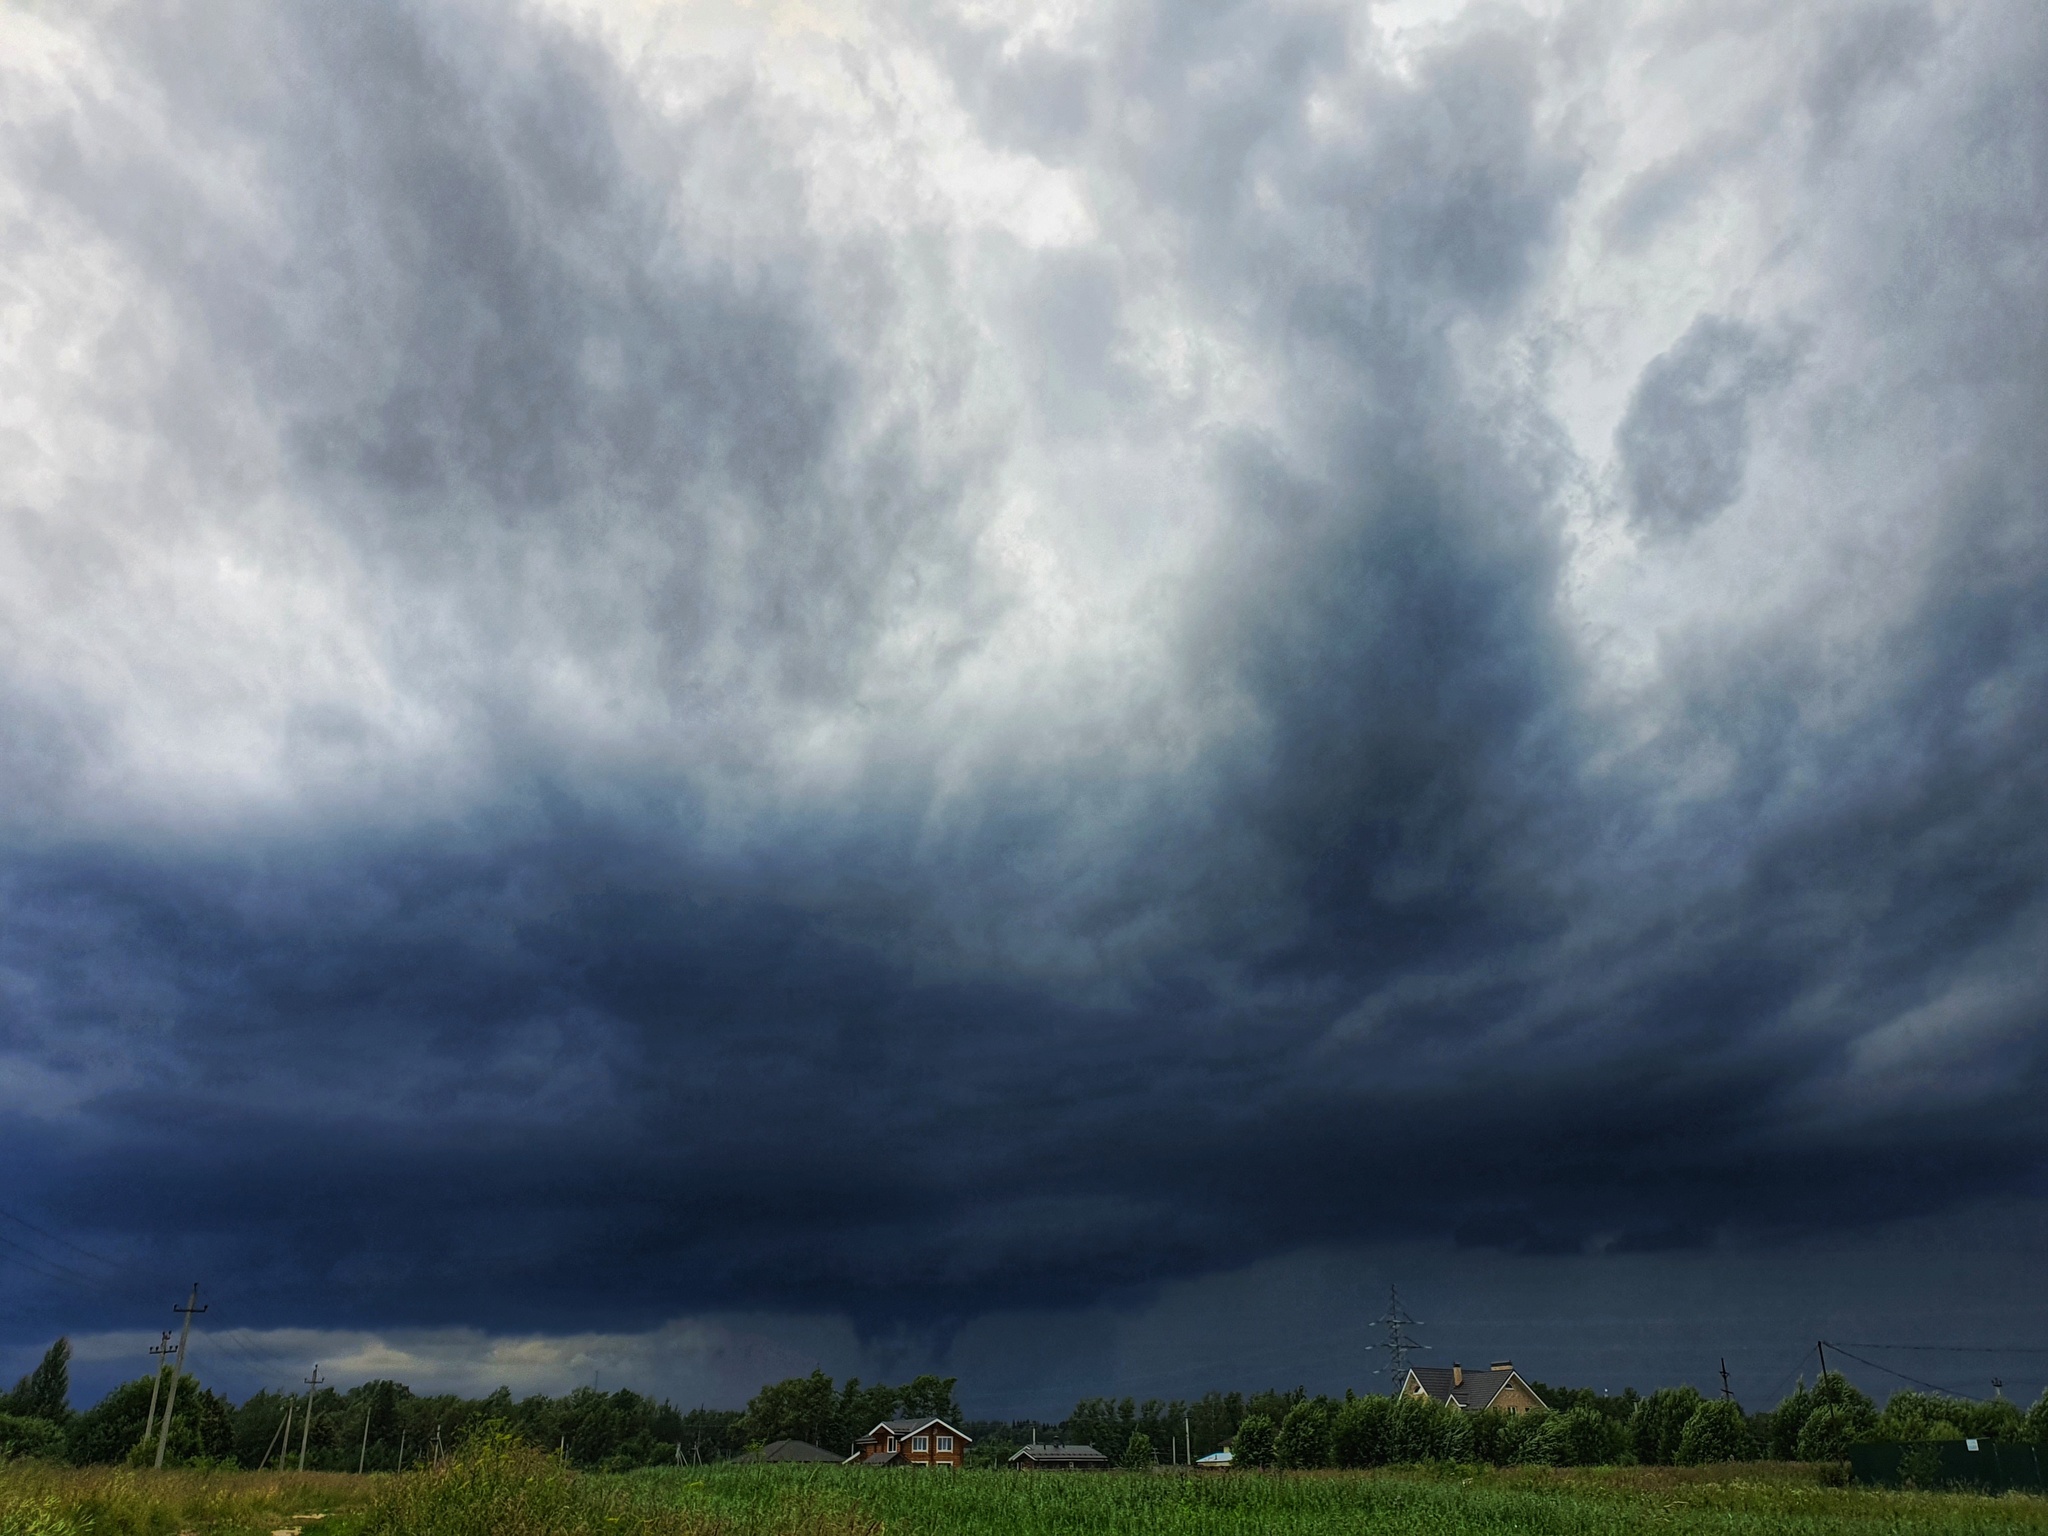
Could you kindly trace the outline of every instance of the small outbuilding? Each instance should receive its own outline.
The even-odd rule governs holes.
[[[1234,1465],[1234,1453],[1230,1448],[1225,1449],[1197,1458],[1194,1464],[1198,1470],[1227,1471]]]
[[[843,1458],[813,1444],[793,1439],[781,1439],[767,1443],[758,1449],[739,1456],[736,1460],[748,1463],[824,1463],[839,1464]]]
[[[1082,1444],[1033,1444],[1021,1448],[1009,1458],[1009,1466],[1020,1469],[1059,1470],[1105,1469],[1111,1465],[1110,1458],[1093,1446]]]

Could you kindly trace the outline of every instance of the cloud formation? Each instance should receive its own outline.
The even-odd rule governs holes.
[[[1327,1243],[1425,1238],[1538,1254],[1665,1251],[2042,1195],[2048,638],[2043,287],[2048,30],[2027,7],[1113,7],[1063,20],[1033,9],[424,6],[158,17],[116,8],[7,17],[0,488],[0,1140],[28,1201],[120,1264],[101,1321],[192,1268],[236,1275],[256,1325],[634,1329],[717,1308],[845,1314],[868,1334],[1099,1298]],[[18,1271],[27,1327],[74,1306]]]

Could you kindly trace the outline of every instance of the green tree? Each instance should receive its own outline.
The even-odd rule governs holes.
[[[1249,1413],[1238,1426],[1232,1443],[1233,1465],[1263,1469],[1272,1467],[1276,1460],[1277,1431],[1271,1418],[1264,1413]]]
[[[897,1416],[901,1403],[897,1388],[881,1383],[863,1387],[858,1378],[849,1378],[840,1392],[835,1440],[818,1443],[827,1448],[851,1453],[853,1441],[875,1428],[877,1424]]]
[[[1780,1402],[1776,1409],[1760,1417],[1765,1420],[1759,1435],[1766,1455],[1773,1460],[1789,1461],[1798,1459],[1797,1442],[1806,1420],[1816,1405],[1802,1378],[1793,1392]]]
[[[1361,1398],[1351,1398],[1338,1408],[1331,1425],[1332,1458],[1336,1465],[1352,1469],[1385,1465],[1389,1454],[1389,1431],[1392,1400],[1383,1396],[1371,1395]]]
[[[62,1427],[44,1418],[0,1413],[0,1462],[23,1458],[60,1460],[64,1457],[66,1438]]]
[[[1659,1389],[1637,1404],[1629,1424],[1629,1434],[1637,1461],[1644,1465],[1670,1465],[1674,1463],[1684,1425],[1703,1400],[1692,1386]]]
[[[36,1418],[61,1425],[70,1418],[68,1369],[72,1351],[68,1338],[61,1337],[48,1348],[37,1366],[20,1380],[0,1403],[0,1412],[23,1417]]]
[[[1756,1455],[1754,1441],[1747,1422],[1738,1405],[1731,1401],[1718,1399],[1702,1402],[1686,1422],[1681,1432],[1675,1460],[1680,1466],[1751,1460]]]
[[[791,1378],[764,1386],[747,1405],[744,1422],[747,1439],[753,1444],[792,1439],[821,1445],[838,1440],[839,1419],[838,1400],[833,1380],[819,1369],[807,1376]],[[580,1393],[571,1397],[570,1417],[589,1418],[592,1406],[578,1401]]]
[[[1130,1470],[1149,1469],[1156,1463],[1151,1439],[1143,1431],[1131,1434],[1120,1459],[1120,1465]]]
[[[944,1378],[924,1373],[899,1389],[901,1412],[908,1417],[928,1416],[944,1418],[956,1422],[961,1418],[961,1410],[954,1394],[958,1378]]]
[[[1293,1407],[1282,1420],[1276,1435],[1275,1452],[1277,1465],[1285,1469],[1307,1469],[1329,1466],[1332,1459],[1332,1433],[1330,1407],[1326,1400],[1317,1399],[1300,1403]]]
[[[1872,1400],[1839,1373],[1830,1372],[1821,1377],[1810,1395],[1812,1407],[1798,1433],[1795,1449],[1796,1458],[1805,1461],[1837,1461],[1845,1458],[1848,1446],[1873,1434],[1878,1419]]]
[[[2024,1419],[2025,1437],[2038,1445],[2048,1445],[2048,1389],[2044,1389],[2042,1395],[2029,1410]]]
[[[1470,1459],[1471,1433],[1465,1412],[1419,1396],[1405,1396],[1394,1400],[1389,1418],[1388,1457],[1391,1462],[1406,1464]]]
[[[1798,1439],[1797,1454],[1799,1460],[1812,1462],[1844,1460],[1849,1447],[1858,1437],[1857,1426],[1852,1415],[1842,1407],[1824,1404],[1815,1408],[1807,1417]]]
[[[66,1455],[75,1464],[108,1464],[133,1459],[146,1463],[154,1461],[155,1437],[144,1447],[142,1440],[154,1380],[147,1375],[117,1386],[93,1407],[73,1416],[66,1427]],[[167,1446],[167,1463],[181,1465],[197,1460],[235,1463],[234,1410],[225,1399],[206,1389],[188,1372],[180,1383]]]
[[[1193,1443],[1193,1456],[1197,1457],[1219,1451],[1227,1445],[1248,1411],[1240,1393],[1210,1393],[1189,1406],[1186,1413]]]

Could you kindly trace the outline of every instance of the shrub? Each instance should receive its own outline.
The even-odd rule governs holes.
[[[1331,1426],[1332,1456],[1337,1465],[1353,1469],[1383,1465],[1389,1458],[1389,1427],[1393,1403],[1389,1398],[1375,1395],[1346,1401],[1338,1410]]]
[[[1155,1463],[1155,1457],[1150,1437],[1141,1430],[1130,1435],[1121,1459],[1121,1464],[1124,1468],[1134,1470],[1151,1468]]]
[[[1233,1465],[1264,1469],[1275,1465],[1277,1435],[1272,1420],[1264,1414],[1248,1414],[1239,1425],[1232,1444]]]
[[[2024,1423],[2026,1438],[2039,1445],[2048,1445],[2048,1389],[2041,1396],[2027,1413]]]
[[[1550,1414],[1539,1430],[1550,1451],[1546,1459],[1551,1465],[1583,1467],[1608,1464],[1620,1458],[1625,1432],[1594,1407],[1581,1405],[1561,1414]]]
[[[1486,1409],[1470,1415],[1468,1429],[1472,1459],[1498,1466],[1509,1464],[1511,1458],[1507,1452],[1507,1444],[1517,1417],[1495,1409]]]
[[[1752,1459],[1756,1453],[1753,1438],[1739,1405],[1727,1400],[1702,1401],[1682,1428],[1676,1456],[1677,1464],[1691,1466]]]
[[[1320,1399],[1296,1404],[1285,1416],[1276,1435],[1275,1452],[1277,1464],[1285,1469],[1305,1469],[1329,1466],[1332,1458],[1332,1433],[1328,1404]]]
[[[1464,1412],[1419,1396],[1404,1396],[1393,1403],[1389,1419],[1388,1460],[1399,1463],[1466,1460],[1471,1456],[1471,1431]]]
[[[361,1528],[362,1536],[579,1536],[596,1531],[636,1532],[640,1536],[675,1536],[694,1527],[686,1513],[634,1505],[629,1484],[612,1480],[594,1482],[567,1468],[558,1457],[526,1444],[501,1420],[472,1433],[459,1451],[433,1467],[392,1477],[380,1490]]]

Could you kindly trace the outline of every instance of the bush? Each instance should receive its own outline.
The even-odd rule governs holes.
[[[2041,1396],[2027,1413],[2024,1423],[2026,1438],[2038,1445],[2048,1445],[2048,1389]]]
[[[1579,1406],[1561,1414],[1549,1414],[1537,1432],[1546,1453],[1542,1459],[1550,1465],[1580,1467],[1610,1464],[1621,1458],[1626,1432],[1593,1406]]]
[[[1277,1464],[1284,1469],[1305,1469],[1329,1466],[1332,1458],[1332,1434],[1328,1404],[1320,1399],[1296,1404],[1285,1416],[1276,1435],[1275,1452]]]
[[[1691,1466],[1752,1459],[1755,1454],[1755,1444],[1748,1425],[1738,1405],[1728,1400],[1703,1401],[1686,1422],[1681,1432],[1676,1458],[1677,1464]]]
[[[592,1531],[631,1531],[643,1536],[676,1536],[692,1526],[684,1512],[634,1505],[629,1484],[614,1480],[594,1482],[566,1467],[558,1457],[526,1444],[505,1422],[493,1421],[470,1435],[460,1450],[434,1467],[393,1477],[381,1488],[361,1528],[362,1536],[579,1536]]]
[[[1275,1465],[1277,1433],[1272,1420],[1264,1414],[1248,1414],[1239,1425],[1232,1443],[1233,1465],[1264,1469]]]
[[[0,1413],[0,1461],[29,1457],[52,1460],[62,1459],[66,1434],[59,1425],[45,1418]]]
[[[1140,1430],[1129,1437],[1120,1463],[1124,1468],[1133,1470],[1150,1469],[1156,1462],[1150,1437]]]
[[[1346,1401],[1337,1411],[1331,1427],[1332,1457],[1336,1465],[1349,1468],[1360,1468],[1384,1465],[1389,1458],[1389,1434],[1392,1399],[1375,1395]]]
[[[1472,1460],[1499,1466],[1510,1464],[1506,1448],[1516,1416],[1494,1409],[1485,1409],[1469,1416],[1468,1435]]]
[[[1420,1396],[1405,1396],[1394,1401],[1389,1418],[1388,1459],[1395,1463],[1414,1463],[1467,1460],[1471,1457],[1472,1436],[1466,1413]]]

